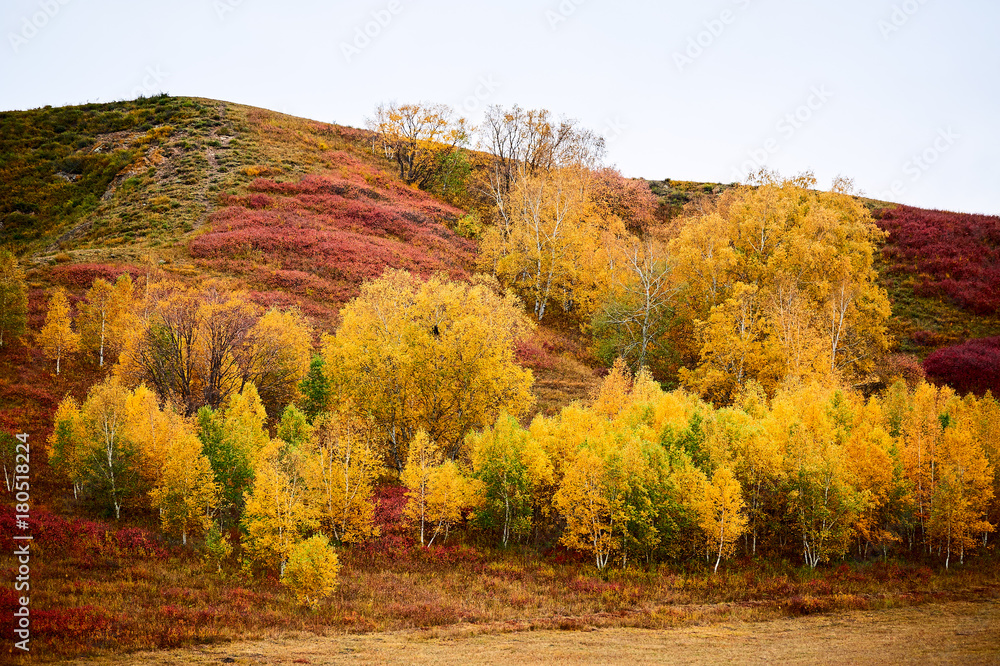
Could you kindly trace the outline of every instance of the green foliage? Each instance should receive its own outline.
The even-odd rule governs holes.
[[[534,494],[539,486],[551,481],[552,467],[546,454],[512,416],[502,412],[494,426],[479,434],[470,435],[467,442],[472,452],[474,477],[482,483],[482,503],[476,514],[475,523],[480,527],[496,534],[501,545],[505,547],[512,541],[518,541],[531,531],[534,505]]]
[[[233,526],[238,522],[243,510],[245,493],[249,490],[253,477],[251,462],[245,451],[225,429],[221,414],[204,405],[197,413],[196,422],[198,436],[202,443],[204,452],[209,460],[220,491],[219,505],[220,519],[224,526]]]
[[[17,258],[8,249],[0,249],[0,347],[14,338],[23,334],[26,328],[27,308],[27,293],[23,270],[20,266]]]
[[[308,422],[312,423],[318,414],[326,409],[330,398],[331,392],[330,382],[325,371],[325,361],[322,356],[316,355],[311,360],[308,375],[299,383],[299,388],[302,395],[302,412],[306,415]]]
[[[232,555],[233,548],[226,534],[220,529],[218,525],[213,523],[206,536],[205,545],[205,551],[208,559],[212,562],[216,564],[217,571],[221,572],[223,563]]]
[[[288,405],[283,412],[277,430],[277,437],[288,444],[292,448],[298,449],[302,447],[309,439],[312,433],[312,429],[307,419],[305,414],[293,405]]]

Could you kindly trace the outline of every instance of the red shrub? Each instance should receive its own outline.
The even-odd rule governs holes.
[[[257,288],[286,291],[307,298],[339,303],[356,296],[361,282],[379,277],[388,268],[401,268],[425,274],[442,270],[453,277],[464,277],[474,258],[475,244],[451,232],[443,223],[463,213],[418,190],[414,190],[346,155],[338,159],[340,177],[308,176],[297,182],[280,182],[263,178],[251,182],[249,197],[220,196],[220,202],[227,206],[211,214],[212,231],[193,240],[189,251],[207,267],[247,276]]]
[[[962,308],[980,314],[993,314],[1000,305],[1000,217],[946,212],[900,206],[879,211],[875,215],[878,225],[890,234],[882,254],[893,273],[925,275],[923,282],[917,286],[916,293],[925,296],[946,296]]]
[[[943,348],[932,353],[924,360],[924,368],[928,377],[939,383],[948,384],[958,392],[982,394],[989,390],[995,395],[1000,395],[1000,336],[970,340],[961,344]]]
[[[555,361],[545,348],[541,347],[531,340],[522,340],[515,351],[517,361],[520,365],[535,369],[550,369],[554,367]]]
[[[0,547],[9,550],[13,547],[13,535],[27,533],[33,535],[33,546],[43,552],[47,550],[56,551],[92,564],[96,559],[143,558],[165,559],[168,554],[158,536],[144,529],[129,527],[118,528],[105,523],[77,518],[68,519],[41,508],[32,508],[28,532],[15,529],[15,513],[13,507],[0,505]]]
[[[95,279],[102,278],[112,283],[121,275],[127,273],[131,275],[134,280],[145,273],[144,269],[133,265],[121,265],[82,263],[80,264],[68,264],[56,266],[51,269],[50,275],[54,281],[68,287],[89,288]]]

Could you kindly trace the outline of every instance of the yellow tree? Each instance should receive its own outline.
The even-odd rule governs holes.
[[[165,411],[161,410],[154,392],[141,385],[128,395],[125,406],[126,413],[124,429],[124,436],[135,445],[139,458],[138,462],[140,473],[145,485],[150,488],[160,484],[162,475],[169,458],[172,440],[183,429],[179,423],[181,419],[169,410]]]
[[[58,288],[51,295],[44,325],[37,336],[37,341],[46,357],[56,362],[56,374],[60,373],[62,358],[67,355],[73,353],[78,349],[80,342],[80,335],[72,330],[69,304],[64,289]]]
[[[577,167],[563,167],[551,171],[523,177],[512,190],[509,204],[509,228],[492,227],[483,238],[480,264],[483,269],[492,271],[505,285],[512,286],[531,306],[535,319],[541,321],[553,301],[586,322],[605,286],[606,274],[603,243],[593,241],[602,234],[602,221],[595,211],[588,190],[590,171]]]
[[[241,390],[248,382],[254,384],[264,404],[273,414],[297,399],[299,382],[308,374],[312,355],[312,329],[303,315],[297,308],[283,311],[271,308],[257,321],[250,333],[250,342],[240,355]]]
[[[302,461],[300,451],[289,449],[288,444],[280,440],[272,440],[259,452],[254,469],[253,486],[246,503],[242,524],[246,534],[244,546],[250,564],[263,569],[278,568],[282,575],[293,548],[299,542],[302,531],[310,525],[309,512],[305,500],[305,485],[302,478]]]
[[[993,500],[989,505],[987,520],[991,525],[996,526],[1000,525],[1000,406],[992,394],[988,393],[981,398],[977,399],[972,396],[966,396],[965,401],[969,403],[968,412],[968,426],[973,433],[973,437],[982,444],[986,456],[993,471]],[[983,547],[987,546],[990,531],[985,529],[982,535]]]
[[[985,520],[987,509],[993,497],[993,470],[980,443],[974,439],[972,431],[960,418],[944,429],[937,455],[937,480],[934,490],[928,525],[929,536],[940,544],[945,552],[945,565],[948,569],[952,551],[958,551],[962,562],[966,551],[976,546],[978,536],[995,528]]]
[[[701,342],[701,363],[693,373],[682,368],[681,377],[687,384],[715,402],[728,403],[751,380],[773,389],[777,382],[777,359],[767,340],[770,323],[765,316],[758,287],[744,283],[738,283],[733,287],[731,296],[712,309],[707,321],[701,324],[698,331]]]
[[[902,476],[902,467],[895,441],[884,427],[886,420],[881,404],[873,397],[858,413],[852,430],[844,445],[846,468],[850,481],[865,497],[864,509],[859,513],[855,525],[859,538],[859,555],[866,555],[868,546],[881,549],[885,555],[889,546],[901,538],[893,528],[908,499]],[[861,541],[865,543],[865,550],[861,550]]]
[[[678,299],[684,316],[700,331],[697,367],[684,375],[687,384],[724,403],[749,379],[756,379],[771,396],[783,379],[812,381],[815,376],[863,378],[888,348],[886,323],[889,315],[888,298],[877,282],[873,265],[874,249],[883,237],[865,207],[836,184],[832,192],[817,192],[814,178],[809,174],[785,182],[766,176],[757,185],[733,188],[688,220],[670,249],[677,261],[676,278],[683,287]]]
[[[28,303],[24,272],[16,256],[6,249],[0,249],[0,347],[4,346],[4,341],[20,335],[25,331],[27,318],[27,307]]]
[[[444,104],[398,104],[394,102],[377,106],[373,117],[367,120],[368,129],[374,133],[373,148],[397,163],[400,178],[408,184],[424,187],[428,185],[443,160],[468,143],[472,129],[464,118],[454,119],[454,110]]]
[[[426,511],[426,519],[434,528],[427,545],[432,545],[437,536],[443,533],[446,542],[451,527],[461,521],[466,510],[476,504],[479,493],[477,484],[463,475],[457,463],[451,460],[447,460],[431,469],[427,484]]]
[[[270,442],[265,428],[267,417],[265,409],[254,384],[247,384],[242,391],[232,396],[227,402],[223,420],[225,436],[242,455],[245,460],[252,466]]]
[[[132,386],[145,383],[156,392],[162,402],[171,401],[189,417],[205,404],[217,409],[252,382],[266,405],[274,415],[296,395],[298,381],[308,372],[310,330],[303,317],[295,311],[262,314],[260,308],[242,295],[212,284],[198,290],[174,284],[157,283],[150,290],[146,317],[136,313],[128,319],[131,328],[120,358],[120,374]]]
[[[906,478],[912,485],[918,520],[921,527],[921,537],[929,553],[930,544],[927,531],[927,525],[939,476],[937,451],[944,433],[944,423],[947,418],[948,405],[953,399],[955,393],[948,387],[939,388],[922,381],[913,391],[910,397],[910,405],[903,415],[901,424],[903,461]]]
[[[739,483],[745,498],[748,521],[747,536],[750,554],[756,554],[758,540],[766,521],[767,505],[781,480],[784,462],[780,445],[780,436],[774,431],[780,427],[771,416],[758,384],[750,383],[738,398],[736,406],[717,411],[706,423],[706,449],[717,466],[728,466]]]
[[[566,471],[559,489],[554,496],[555,506],[567,522],[560,543],[570,548],[591,553],[599,570],[606,567],[612,554],[620,547],[620,539],[616,537],[616,522],[618,508],[605,487],[605,459],[589,447],[582,447],[576,453]]]
[[[299,603],[315,610],[319,607],[320,603],[336,590],[338,573],[341,567],[337,556],[331,547],[325,535],[317,534],[295,545],[291,551],[289,559],[281,578],[282,582],[294,592]]]
[[[54,427],[48,439],[48,458],[54,471],[72,482],[75,500],[79,497],[85,477],[84,462],[83,458],[86,453],[86,435],[79,404],[72,396],[68,395],[59,405],[54,416]]]
[[[389,464],[403,470],[410,441],[421,428],[453,458],[458,457],[466,432],[491,425],[502,411],[521,417],[531,405],[531,371],[519,367],[514,360],[515,343],[531,328],[513,295],[499,293],[488,283],[463,284],[435,275],[424,281],[402,271],[389,271],[380,279],[362,286],[362,294],[343,308],[336,337],[326,337],[323,352],[339,406],[356,411],[375,424]]]
[[[406,465],[401,474],[401,480],[407,489],[406,493],[408,500],[402,516],[413,525],[419,524],[420,546],[428,545],[426,535],[429,525],[433,524],[432,517],[429,513],[431,482],[436,468],[443,458],[438,446],[430,439],[425,431],[420,430],[411,442]]]
[[[202,452],[202,445],[189,423],[175,422],[159,484],[150,493],[152,506],[159,510],[162,527],[167,534],[179,535],[186,546],[189,534],[207,534],[212,524],[211,515],[218,501],[218,490],[209,460]]]
[[[96,279],[86,294],[84,302],[80,305],[80,315],[78,321],[82,344],[86,350],[97,354],[100,368],[104,366],[106,353],[113,353],[119,351],[124,333],[123,329],[133,306],[133,287],[131,277],[124,273],[113,285],[102,279]]]
[[[847,551],[859,513],[864,509],[866,498],[852,484],[847,468],[843,443],[850,433],[846,430],[853,423],[852,407],[849,397],[839,391],[831,392],[813,384],[793,392],[781,393],[775,398],[773,407],[785,449],[786,472],[788,483],[787,502],[801,537],[805,562],[812,568]]]
[[[699,517],[699,523],[713,549],[718,553],[713,571],[717,571],[721,559],[731,554],[737,541],[745,532],[748,524],[741,486],[729,468],[721,467],[714,472],[710,483],[705,484],[703,497],[696,504]]]
[[[533,510],[537,505],[536,499],[540,489],[552,484],[552,465],[547,454],[537,441],[509,415],[502,413],[494,426],[479,434],[469,434],[467,441],[471,450],[473,474],[481,483],[482,501],[475,519],[480,526],[497,532],[502,546],[507,547],[511,538],[521,537],[530,531],[533,521]]]
[[[117,377],[112,376],[91,388],[81,410],[83,423],[86,434],[86,449],[82,456],[86,472],[86,485],[89,491],[107,503],[108,507],[113,510],[116,520],[120,519],[122,507],[137,495],[141,487],[138,460],[139,454],[134,443],[126,436],[128,417],[127,404],[130,392],[122,386]]]
[[[315,422],[315,430],[305,458],[304,478],[306,483],[309,504],[317,514],[321,529],[328,532],[336,541],[347,543],[357,542],[376,534],[373,497],[374,484],[383,468],[376,455],[366,428],[349,417],[336,412],[320,413]]]
[[[626,361],[622,356],[615,360],[610,371],[592,396],[592,408],[595,414],[599,415],[612,420],[621,412],[629,406],[632,387],[632,378],[626,366]]]

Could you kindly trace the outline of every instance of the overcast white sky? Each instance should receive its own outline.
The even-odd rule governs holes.
[[[0,110],[134,98],[139,93],[201,96],[259,106],[313,119],[360,126],[378,101],[445,101],[476,122],[486,104],[518,104],[575,117],[609,138],[609,159],[628,176],[728,182],[742,178],[747,169],[761,163],[788,175],[812,168],[825,188],[838,173],[852,177],[864,193],[923,207],[1000,214],[1000,37],[1000,3],[995,0],[710,0],[706,1],[514,0],[479,2],[452,0],[377,0],[360,2],[299,0],[5,0],[0,11]]]

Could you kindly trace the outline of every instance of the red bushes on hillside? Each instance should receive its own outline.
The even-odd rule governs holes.
[[[883,253],[891,272],[918,275],[923,279],[914,289],[920,296],[946,296],[963,308],[978,314],[993,314],[1000,305],[1000,217],[946,212],[900,206],[875,213],[878,225],[889,234]]]
[[[52,268],[50,273],[52,280],[69,288],[89,288],[95,279],[100,278],[113,283],[121,274],[129,273],[134,281],[141,275],[145,275],[145,269],[132,265],[121,265],[86,263],[58,265]]]
[[[207,266],[247,277],[258,290],[278,290],[330,302],[343,302],[356,295],[361,282],[379,277],[386,268],[401,268],[424,274],[441,270],[453,277],[464,276],[474,256],[474,244],[450,231],[443,223],[464,213],[373,170],[346,155],[337,177],[308,176],[297,182],[280,182],[259,178],[249,186],[253,193],[244,197],[224,196],[219,200],[226,206],[211,215],[212,231],[191,242],[190,254]]]
[[[932,380],[950,385],[958,392],[982,394],[989,390],[996,396],[1000,396],[1000,336],[970,340],[961,344],[940,349],[930,354],[924,361],[924,367],[927,374]]]
[[[33,547],[44,553],[49,550],[56,550],[61,557],[71,557],[76,559],[81,567],[94,566],[108,560],[113,560],[121,558],[164,559],[168,555],[158,536],[146,530],[133,527],[120,527],[101,522],[76,518],[67,519],[38,507],[33,507],[30,522]],[[8,553],[14,548],[13,535],[22,533],[15,529],[15,512],[13,506],[0,506],[0,543]]]

